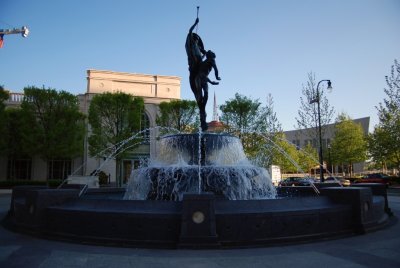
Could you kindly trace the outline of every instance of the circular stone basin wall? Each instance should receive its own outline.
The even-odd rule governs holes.
[[[108,192],[97,193],[91,190],[84,197],[79,197],[79,190],[71,189],[53,189],[17,188],[13,190],[10,212],[3,223],[11,229],[36,235],[42,237],[105,245],[160,248],[215,248],[248,247],[284,244],[290,242],[302,242],[354,234],[360,234],[383,226],[389,221],[385,204],[385,196],[372,194],[371,188],[351,187],[333,187],[321,189],[322,196],[264,200],[241,200],[235,201],[218,199],[212,194],[184,194],[182,202],[142,200],[119,200],[112,198],[105,198]],[[109,195],[119,195],[122,193],[114,192]]]

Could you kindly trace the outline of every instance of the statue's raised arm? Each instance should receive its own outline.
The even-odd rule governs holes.
[[[188,58],[189,71],[192,72],[192,70],[195,71],[196,67],[197,66],[201,63],[203,56],[206,52],[202,41],[200,37],[200,36],[195,33],[193,33],[194,28],[195,28],[199,21],[198,17],[194,24],[190,27],[189,32],[187,36],[185,46]]]

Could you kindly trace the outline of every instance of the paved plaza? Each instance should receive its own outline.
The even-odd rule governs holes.
[[[56,241],[50,241],[12,232],[0,226],[0,267],[27,267],[32,268],[39,267],[44,268],[67,267],[161,267],[193,267],[197,268],[204,267],[210,268],[217,267],[338,267],[379,267],[383,268],[400,267],[400,224],[397,220],[400,214],[400,194],[396,191],[389,191],[389,204],[396,217],[391,218],[390,224],[387,228],[363,235],[358,235],[346,238],[294,245],[247,249],[213,250],[162,250],[108,247],[67,243]],[[11,194],[6,191],[0,191],[0,218],[3,219],[9,208]]]

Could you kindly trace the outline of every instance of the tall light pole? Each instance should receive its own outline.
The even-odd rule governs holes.
[[[318,82],[316,90],[316,97],[310,101],[310,104],[316,103],[318,104],[317,109],[318,107],[318,122],[319,142],[319,150],[320,178],[320,182],[324,182],[323,169],[323,163],[322,144],[322,132],[321,128],[320,101],[320,97],[319,86],[321,82],[327,82],[328,86],[327,88],[328,90],[332,90],[331,81],[327,79],[325,79]]]
[[[331,145],[329,144],[327,145],[328,151],[328,155],[329,165],[330,167],[328,169],[330,173],[333,173],[333,166],[331,160]]]

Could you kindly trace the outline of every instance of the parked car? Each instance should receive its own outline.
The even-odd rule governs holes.
[[[282,180],[279,185],[282,186],[310,186],[313,182],[313,180],[309,178],[297,177],[289,177]]]
[[[371,173],[373,174],[368,174],[359,179],[354,182],[357,183],[382,183],[387,185],[388,187],[390,184],[390,178],[388,175],[381,173]]]
[[[351,181],[342,177],[331,177],[333,176],[325,178],[324,182],[327,183],[335,183],[335,182],[339,183],[343,186],[349,186],[351,185]]]

